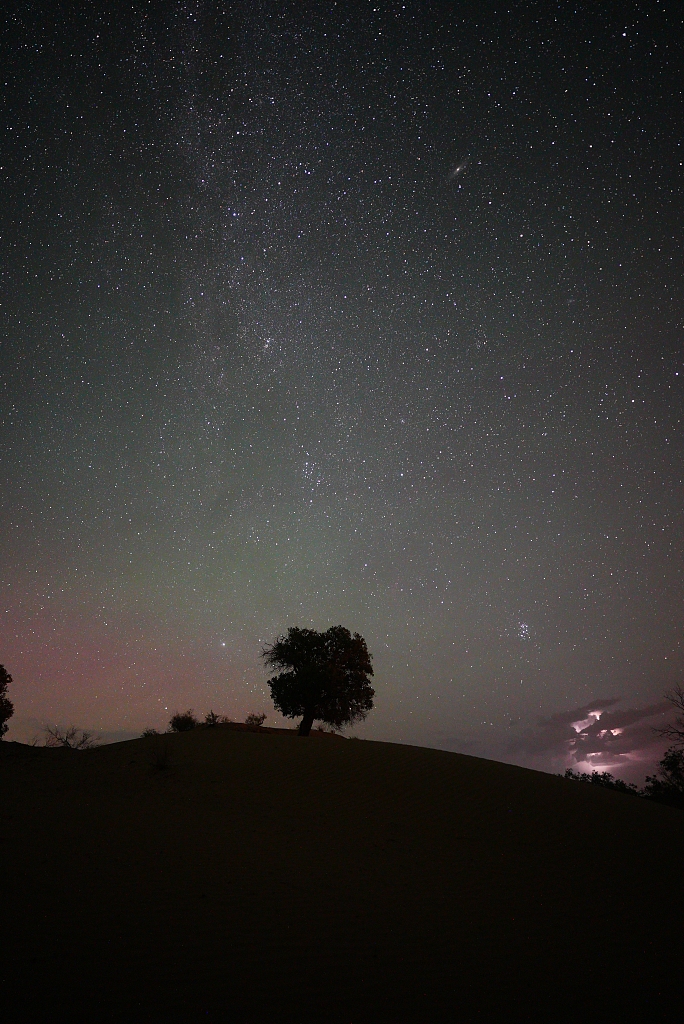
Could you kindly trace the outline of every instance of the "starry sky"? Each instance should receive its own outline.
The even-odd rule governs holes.
[[[135,734],[188,707],[234,717],[265,710],[270,725],[283,724],[270,702],[259,650],[292,625],[323,629],[338,623],[363,634],[374,657],[376,708],[355,735],[464,751],[553,771],[572,765],[641,780],[666,747],[651,728],[668,720],[664,692],[682,679],[684,352],[682,278],[682,9],[680,3],[554,3],[301,2],[102,4],[14,3],[5,8],[2,61],[1,347],[0,660],[13,675],[10,738],[29,739],[47,722],[94,728],[110,739]]]

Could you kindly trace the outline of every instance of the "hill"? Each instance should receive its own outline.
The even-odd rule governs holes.
[[[2,889],[6,950],[1,960],[4,1020],[160,1021],[303,1022],[567,1021],[604,1012],[623,1020],[671,1021],[673,1001],[681,992],[684,814],[671,808],[521,768],[447,752],[368,741],[326,741],[289,734],[217,728],[124,742],[83,752],[0,743]]]

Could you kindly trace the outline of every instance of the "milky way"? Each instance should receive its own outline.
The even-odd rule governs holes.
[[[2,350],[2,661],[13,675],[14,736],[26,737],[44,721],[74,722],[110,733],[163,725],[177,708],[214,709],[238,718],[263,709],[275,725],[258,651],[286,627],[344,625],[363,634],[375,659],[377,707],[358,734],[462,750],[553,769],[578,760],[573,724],[621,701],[629,721],[622,732],[594,728],[607,742],[585,762],[630,775],[662,752],[649,728],[662,722],[662,693],[682,678],[682,504],[681,84],[675,40],[683,25],[678,4],[608,6],[587,14],[545,3],[519,6],[257,3],[163,5],[123,16],[96,2],[80,14],[21,8],[5,16]]]

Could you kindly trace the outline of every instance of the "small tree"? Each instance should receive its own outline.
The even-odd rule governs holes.
[[[7,688],[12,681],[12,677],[6,670],[3,665],[0,665],[0,741],[8,729],[7,723],[14,712],[14,707],[7,694]]]
[[[194,729],[199,723],[192,710],[190,708],[188,711],[174,714],[170,720],[169,726],[172,732],[185,732]]]
[[[267,680],[274,705],[286,717],[303,717],[298,731],[301,736],[308,736],[314,721],[319,720],[337,728],[363,720],[373,706],[374,691],[369,681],[373,671],[365,640],[358,633],[352,634],[343,626],[334,626],[323,632],[292,627],[271,646],[261,652],[267,667],[285,670]]]

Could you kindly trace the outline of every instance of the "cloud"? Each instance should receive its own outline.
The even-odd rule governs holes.
[[[636,708],[616,709],[622,698],[598,698],[583,706],[545,718],[540,718],[534,727],[509,744],[508,752],[518,763],[558,770],[568,767],[578,768],[584,771],[611,771],[623,776],[638,773],[640,777],[651,771],[662,754],[664,744],[654,731],[653,726],[662,724],[664,715],[671,712],[671,705],[665,701]]]

